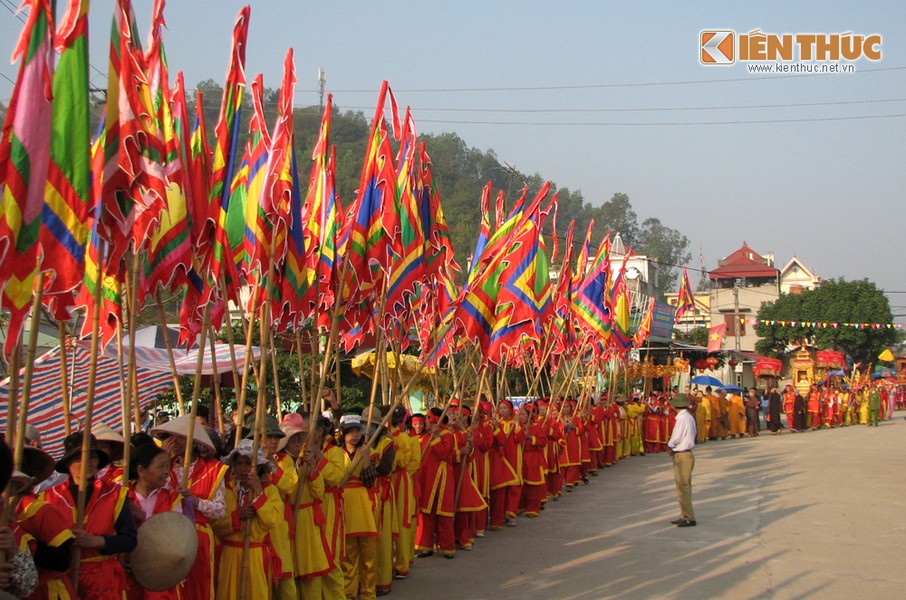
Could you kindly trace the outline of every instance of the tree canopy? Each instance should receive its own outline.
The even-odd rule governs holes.
[[[849,282],[841,278],[836,280],[827,280],[813,290],[806,290],[799,294],[787,294],[773,302],[763,304],[757,315],[758,321],[754,329],[761,339],[756,343],[756,350],[762,354],[778,356],[789,346],[804,343],[823,349],[831,349],[845,352],[856,362],[872,362],[881,351],[897,342],[898,334],[896,330],[886,327],[824,326],[825,323],[837,324],[854,323],[889,324],[894,321],[887,296],[867,279]],[[770,321],[785,321],[786,325],[770,324]]]

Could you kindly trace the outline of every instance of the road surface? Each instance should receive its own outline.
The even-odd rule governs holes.
[[[625,459],[557,502],[550,502],[539,519],[519,518],[517,527],[489,533],[470,551],[459,551],[454,561],[435,556],[416,560],[409,579],[394,582],[391,597],[395,600],[431,598],[435,600],[477,599],[730,598],[736,600],[762,598],[906,598],[906,439],[906,423],[902,411],[876,429],[863,426],[772,436],[763,432],[758,438],[712,441],[697,447],[692,496],[699,526],[679,529],[668,522],[678,516],[670,459],[663,453]]]

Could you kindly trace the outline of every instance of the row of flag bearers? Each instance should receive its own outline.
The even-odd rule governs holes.
[[[528,401],[517,407],[507,399],[493,405],[484,395],[412,415],[400,406],[362,414],[344,414],[335,422],[322,416],[313,424],[296,413],[286,414],[281,424],[271,416],[257,446],[246,438],[222,455],[203,426],[195,427],[186,487],[181,487],[190,416],[181,417],[133,437],[128,481],[123,481],[122,438],[104,425],[94,427],[87,476],[88,499],[84,527],[76,528],[75,507],[81,469],[81,431],[64,439],[64,454],[57,462],[37,447],[27,446],[14,522],[20,544],[34,557],[39,577],[31,598],[203,599],[264,598],[370,598],[390,593],[394,580],[408,579],[416,558],[436,555],[451,559],[489,532],[517,526],[517,517],[538,518],[549,501],[556,501],[623,457],[661,450],[674,414],[662,403],[590,398]],[[180,531],[167,529],[156,534],[171,543],[184,564],[166,568],[130,560],[145,522],[150,526],[195,530],[185,550],[179,545]],[[187,517],[159,525],[151,518],[162,513],[179,513]],[[389,425],[366,446],[383,416]]]

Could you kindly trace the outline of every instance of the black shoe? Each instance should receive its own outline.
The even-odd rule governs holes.
[[[681,519],[677,524],[678,527],[693,527],[697,525],[696,521],[695,520],[691,520]]]
[[[429,557],[433,556],[434,552],[432,551],[423,551],[425,552],[420,552],[416,553],[416,557],[421,558]]]
[[[676,525],[677,525],[684,519],[680,518],[678,518],[671,521],[671,524]]]

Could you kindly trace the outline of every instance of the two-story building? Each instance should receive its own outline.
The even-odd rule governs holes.
[[[733,350],[753,352],[758,338],[750,321],[754,319],[763,303],[777,300],[781,296],[780,271],[774,266],[772,255],[764,256],[756,252],[744,242],[740,248],[718,262],[718,267],[708,273],[711,287],[710,292],[710,326],[726,323],[724,350]]]

